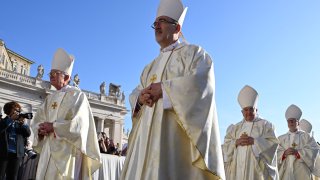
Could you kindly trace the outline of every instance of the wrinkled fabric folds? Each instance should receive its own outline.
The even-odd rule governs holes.
[[[36,179],[74,179],[74,172],[77,167],[81,166],[82,171],[80,175],[83,179],[90,179],[92,173],[100,167],[100,155],[97,138],[94,121],[90,106],[85,94],[76,88],[68,88],[68,91],[57,91],[47,97],[43,104],[39,108],[32,122],[31,126],[35,136],[34,143],[34,147],[40,155]],[[38,132],[39,124],[45,122],[52,122],[54,127],[54,132],[47,136],[41,141],[38,140]]]
[[[215,82],[212,62],[210,56],[199,46],[181,44],[172,51],[166,52],[161,52],[158,58],[146,66],[141,76],[141,84],[134,90],[130,96],[130,103],[133,111],[136,106],[137,99],[142,89],[148,87],[151,83],[150,79],[155,74],[159,77],[156,82],[162,82],[162,86],[168,97],[172,106],[172,109],[164,109],[162,98],[151,108],[143,106],[138,115],[133,118],[133,127],[129,139],[129,147],[127,156],[121,179],[196,179],[224,179],[224,172],[221,148],[219,128],[216,111],[215,96]],[[159,61],[166,61],[164,68]]]

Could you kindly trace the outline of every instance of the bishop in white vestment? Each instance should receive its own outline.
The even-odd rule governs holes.
[[[188,180],[205,180],[224,179],[224,171],[215,100],[215,80],[212,60],[205,50],[198,46],[183,43],[179,43],[178,38],[186,10],[179,0],[162,0],[160,4],[157,17],[154,26],[157,41],[161,47],[161,51],[158,57],[143,69],[139,86],[134,90],[130,96],[130,103],[132,107],[133,115],[133,125],[129,140],[128,149],[125,163],[122,173],[121,179],[126,180],[176,180],[181,179]]]
[[[313,176],[315,180],[320,180],[320,146],[316,141],[313,136],[312,128],[312,124],[307,120],[306,119],[302,119],[299,123],[299,129],[308,133],[312,137],[314,142],[312,143],[316,143],[318,145],[318,149],[319,151],[318,155],[316,159],[315,165],[312,171]]]
[[[289,132],[283,135],[279,136],[280,145],[278,151],[278,164],[280,179],[287,180],[305,180],[312,179],[312,172],[314,168],[315,164],[316,158],[319,152],[317,145],[313,138],[306,132],[298,129],[300,117],[301,117],[302,113],[301,109],[297,105],[292,105],[288,107],[285,115],[287,120]]]
[[[259,117],[257,111],[258,94],[255,89],[249,86],[245,86],[240,92],[238,97],[238,101],[242,109],[243,120],[228,129],[225,138],[223,146],[224,160],[227,171],[226,174],[227,180],[255,180],[278,179],[277,162],[277,155],[276,153],[279,142],[275,135],[274,126],[268,121]]]
[[[70,79],[73,63],[73,58],[68,55],[64,50],[58,49],[54,57],[52,64],[52,69],[50,73],[50,83],[58,90],[47,96],[45,100],[38,110],[31,124],[32,129],[35,135],[34,144],[34,148],[40,155],[36,177],[37,180],[80,179],[91,179],[91,174],[100,167],[100,155],[93,116],[91,110],[89,103],[85,94],[75,87],[72,87],[67,84]]]

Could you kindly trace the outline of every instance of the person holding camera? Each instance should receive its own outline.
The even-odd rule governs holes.
[[[3,119],[0,120],[0,178],[1,180],[5,178],[5,175],[8,180],[15,180],[17,179],[19,167],[21,163],[25,153],[25,138],[29,137],[31,133],[29,126],[24,121],[25,117],[21,116],[20,117],[21,107],[17,102],[12,101],[5,104],[3,108],[4,112],[7,116]]]

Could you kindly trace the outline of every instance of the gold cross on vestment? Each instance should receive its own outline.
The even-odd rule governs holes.
[[[56,109],[57,105],[58,106],[57,102],[55,102],[50,106],[54,109]]]
[[[153,74],[150,79],[151,84],[152,83],[156,81],[157,77],[157,75],[155,74]]]
[[[248,135],[245,131],[244,133],[243,131],[242,136],[248,136]]]
[[[294,149],[298,146],[297,145],[296,143],[293,143],[292,146]]]

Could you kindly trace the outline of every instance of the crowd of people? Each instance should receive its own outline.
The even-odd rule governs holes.
[[[126,156],[126,146],[124,146],[121,150],[120,145],[118,142],[115,146],[113,139],[108,138],[105,132],[99,132],[98,135],[98,141],[100,152],[101,153],[116,155],[121,156]]]

